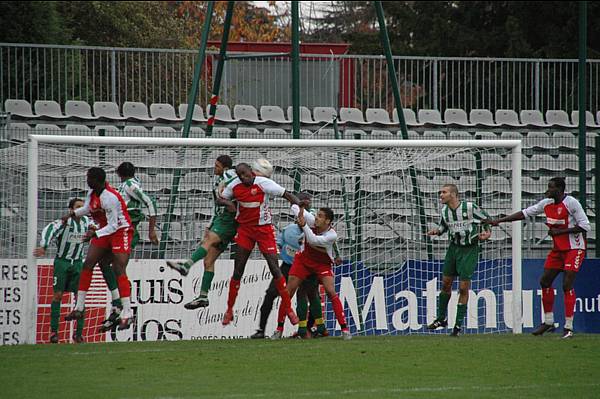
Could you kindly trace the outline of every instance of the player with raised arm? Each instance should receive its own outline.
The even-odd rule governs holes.
[[[45,226],[42,232],[40,246],[34,250],[34,255],[38,257],[45,256],[49,245],[54,241],[57,246],[57,250],[53,265],[53,296],[51,304],[51,315],[50,324],[51,330],[50,343],[59,343],[58,331],[62,296],[65,291],[77,294],[80,273],[83,266],[83,255],[85,245],[82,241],[84,235],[92,224],[91,220],[86,216],[79,217],[75,216],[68,218],[64,224],[60,218]],[[84,318],[77,319],[77,326],[73,338],[74,342],[79,343],[83,342],[83,336]],[[82,207],[84,203],[82,199],[74,198],[68,202],[68,210],[73,211]]]
[[[213,218],[210,225],[207,229],[201,245],[192,253],[191,258],[183,262],[167,261],[167,265],[178,272],[183,276],[187,276],[191,267],[197,262],[204,259],[204,271],[199,296],[184,305],[186,309],[192,310],[209,305],[208,294],[214,275],[214,267],[216,260],[226,249],[236,235],[237,225],[235,218],[236,213],[228,210],[225,206],[217,204],[217,199],[225,187],[237,178],[231,157],[227,155],[221,155],[215,159],[214,171],[213,198],[215,204]]]
[[[334,259],[334,245],[337,240],[337,234],[331,225],[334,218],[333,211],[329,208],[320,208],[316,217],[298,206],[292,206],[292,210],[296,216],[298,225],[302,228],[305,238],[303,248],[295,257],[289,273],[288,285],[287,289],[291,299],[301,284],[309,275],[316,274],[323,285],[327,295],[332,303],[334,312],[341,329],[343,339],[348,340],[352,337],[346,322],[342,304],[335,290],[334,276],[332,270],[332,266]],[[278,317],[278,326],[272,338],[277,339],[282,337],[285,318],[284,309],[280,307]]]
[[[521,220],[544,213],[546,217],[546,224],[553,241],[553,247],[546,259],[544,266],[544,272],[540,280],[542,291],[542,301],[544,312],[544,321],[537,329],[532,332],[533,335],[542,335],[546,332],[551,332],[555,330],[553,309],[555,293],[553,287],[553,282],[560,272],[564,272],[562,289],[564,293],[565,321],[562,338],[568,339],[573,337],[573,321],[576,298],[574,287],[575,279],[585,257],[586,243],[586,234],[591,228],[589,221],[580,203],[572,196],[565,194],[566,185],[563,178],[555,177],[548,182],[546,193],[546,198],[523,210],[488,222],[495,226],[501,223]]]
[[[450,243],[444,260],[442,286],[438,299],[437,318],[426,327],[431,330],[447,326],[447,310],[452,292],[452,285],[456,276],[460,278],[459,287],[459,296],[455,324],[452,331],[451,336],[457,336],[461,333],[463,320],[466,314],[469,292],[472,276],[477,266],[480,248],[480,241],[484,241],[490,238],[491,232],[489,225],[484,222],[489,216],[474,203],[459,199],[459,194],[457,186],[453,184],[445,184],[439,191],[440,200],[443,205],[440,220],[438,227],[428,231],[427,235],[432,236],[447,233]]]
[[[238,248],[235,258],[233,275],[230,281],[227,305],[227,309],[222,320],[223,325],[229,325],[234,318],[233,309],[240,286],[240,281],[242,277],[249,257],[254,247],[258,243],[259,249],[267,262],[270,271],[276,281],[276,288],[282,299],[282,306],[293,324],[298,324],[298,318],[292,309],[290,299],[286,287],[285,279],[280,270],[277,257],[277,248],[271,212],[269,205],[269,196],[282,197],[294,204],[299,204],[298,198],[270,179],[262,176],[255,176],[249,164],[241,163],[236,168],[237,178],[224,188],[222,197],[217,200],[220,204],[226,205],[231,211],[237,209],[236,220],[239,224],[235,238]],[[265,169],[266,163],[256,161],[256,169]]]
[[[87,183],[90,188],[83,207],[71,211],[63,217],[63,222],[74,216],[79,217],[90,214],[99,229],[91,228],[84,234],[83,241],[92,240],[81,272],[75,309],[64,319],[68,321],[83,318],[86,295],[91,283],[93,267],[104,258],[109,257],[114,271],[117,277],[117,282],[123,309],[120,316],[119,330],[123,330],[130,327],[133,322],[133,316],[130,299],[131,286],[126,274],[126,268],[129,258],[133,233],[127,207],[122,197],[106,180],[106,173],[101,167],[91,167],[87,173]]]

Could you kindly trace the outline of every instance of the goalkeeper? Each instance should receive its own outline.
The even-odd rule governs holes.
[[[53,296],[51,304],[51,315],[50,324],[51,330],[50,343],[59,343],[58,332],[61,302],[64,290],[76,294],[78,290],[80,273],[83,266],[84,244],[82,240],[84,235],[93,222],[86,216],[72,216],[64,222],[59,219],[47,225],[43,230],[39,248],[35,248],[34,255],[40,257],[46,255],[46,251],[51,242],[55,241],[57,245],[57,250],[53,266]],[[84,319],[80,317],[77,321],[76,331],[73,336],[74,342],[79,343],[83,342],[82,334],[84,326]],[[83,206],[83,200],[78,198],[72,198],[68,204],[69,211],[73,211]]]
[[[453,184],[445,184],[439,191],[440,200],[443,205],[440,220],[438,227],[427,232],[428,236],[441,235],[447,231],[450,243],[444,260],[442,286],[438,299],[437,318],[426,328],[433,330],[442,327],[447,327],[447,310],[452,291],[452,285],[456,276],[460,278],[459,289],[459,296],[455,324],[452,331],[451,336],[458,336],[462,331],[462,323],[466,314],[469,291],[472,277],[477,265],[479,254],[479,242],[489,239],[491,232],[490,226],[481,221],[490,217],[474,203],[460,200],[457,186]]]

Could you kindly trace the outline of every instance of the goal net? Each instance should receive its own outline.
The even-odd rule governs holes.
[[[132,253],[127,272],[132,283],[132,303],[138,320],[131,330],[100,334],[97,327],[110,311],[110,297],[100,273],[96,270],[86,305],[85,341],[191,339],[248,337],[258,326],[259,307],[271,277],[262,256],[255,250],[247,267],[236,309],[236,316],[231,326],[222,327],[220,321],[225,310],[229,278],[233,270],[234,244],[220,256],[209,295],[210,307],[189,311],[182,307],[199,293],[203,269],[202,261],[195,265],[186,279],[167,267],[164,260],[187,259],[199,244],[213,214],[212,186],[214,161],[220,154],[229,154],[236,164],[266,157],[274,167],[273,180],[292,192],[308,191],[314,208],[327,207],[333,208],[342,264],[334,267],[336,287],[353,335],[429,333],[425,326],[435,319],[448,236],[430,237],[425,233],[438,225],[442,205],[438,193],[443,184],[456,183],[461,199],[475,203],[492,217],[520,209],[520,142],[472,140],[257,140],[31,136],[30,143],[3,149],[2,164],[4,207],[16,211],[8,223],[20,224],[8,255],[26,257],[37,282],[34,317],[37,342],[47,342],[49,330],[49,303],[52,293],[52,251],[43,262],[32,257],[43,227],[65,213],[69,198],[86,196],[86,170],[94,165],[105,168],[110,185],[120,185],[115,169],[124,160],[134,164],[143,189],[157,202],[160,245],[153,245],[148,238],[148,222],[138,225],[141,241]],[[491,238],[482,243],[478,265],[474,274],[464,325],[466,333],[520,332],[521,299],[520,294],[520,225],[516,223],[493,229]],[[285,199],[272,199],[271,206],[276,231],[294,222]],[[323,296],[324,316],[329,332],[339,334],[330,302]],[[456,281],[448,310],[449,324],[454,321],[458,296]],[[62,339],[68,340],[74,328],[61,320]],[[69,311],[74,298],[64,296],[63,314]],[[267,326],[268,332],[275,327],[276,305]],[[27,230],[22,222],[25,208],[28,216]],[[287,334],[295,330],[286,326]]]

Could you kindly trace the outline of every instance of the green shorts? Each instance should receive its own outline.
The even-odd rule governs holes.
[[[221,242],[218,247],[222,251],[226,250],[230,242],[232,242],[236,234],[238,225],[236,221],[229,216],[225,217],[216,216],[218,217],[214,217],[208,229],[218,235],[221,240]]]
[[[451,243],[447,251],[444,262],[443,271],[443,275],[448,276],[459,276],[461,281],[470,281],[477,266],[479,253],[479,245],[461,246]]]
[[[140,239],[140,236],[137,229],[137,224],[135,224],[131,227],[133,227],[133,235],[132,240],[130,246],[131,249],[134,249],[138,243]]]
[[[80,273],[83,267],[83,261],[75,261],[73,262],[69,260],[61,258],[55,258],[54,262],[53,281],[53,292],[71,292],[75,293],[78,289]]]

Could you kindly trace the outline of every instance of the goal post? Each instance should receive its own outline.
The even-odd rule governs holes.
[[[475,202],[491,203],[502,197],[503,213],[521,211],[521,141],[514,140],[306,140],[107,137],[30,135],[27,147],[27,262],[33,281],[37,281],[35,250],[41,222],[39,211],[41,175],[45,173],[64,174],[70,169],[44,158],[46,150],[61,153],[70,148],[79,148],[99,156],[79,160],[80,177],[85,185],[85,167],[104,166],[111,174],[120,162],[127,161],[141,165],[142,174],[153,182],[180,172],[183,176],[176,190],[171,190],[164,181],[156,190],[166,197],[178,191],[178,202],[190,202],[189,211],[181,210],[175,226],[163,226],[173,237],[173,244],[166,244],[165,259],[185,259],[201,240],[195,221],[199,214],[197,196],[207,199],[195,188],[208,185],[203,176],[211,174],[215,153],[231,154],[235,164],[255,160],[248,157],[260,156],[269,159],[275,168],[273,179],[290,191],[300,182],[300,190],[312,192],[314,207],[329,206],[339,215],[335,228],[340,237],[343,265],[340,270],[348,272],[349,279],[336,282],[351,324],[360,334],[401,333],[398,325],[407,325],[406,332],[421,332],[426,318],[431,319],[431,294],[425,302],[425,286],[436,275],[441,280],[441,261],[447,245],[446,237],[431,241],[421,233],[438,222],[440,207],[436,184],[446,181],[458,182],[462,196],[463,182],[475,182],[464,197]],[[509,229],[493,228],[500,237],[487,243],[482,255],[486,262],[477,287],[484,292],[485,285],[494,285],[493,289],[506,295],[503,300],[505,324],[502,328],[487,322],[487,307],[491,306],[483,294],[475,298],[472,330],[476,332],[522,332],[521,263],[521,222],[513,222]],[[386,284],[394,280],[392,295],[385,291],[386,301],[397,299],[398,303],[386,305],[386,323],[394,326],[383,328],[376,308],[379,298],[370,284]],[[273,204],[274,220],[278,230],[290,222],[286,200],[275,200]],[[412,300],[411,294],[404,298],[401,294],[412,290],[423,295],[418,299],[419,319],[413,322],[404,310]],[[503,167],[484,162],[481,170],[474,170],[473,154],[493,155],[504,162]],[[481,181],[475,181],[484,174],[487,181],[506,181],[509,186],[481,192]],[[135,255],[150,259],[158,257],[158,248],[143,247]],[[191,293],[185,292],[185,300],[191,300]],[[35,342],[35,331],[31,331],[31,342]],[[477,318],[486,321],[479,326]]]

